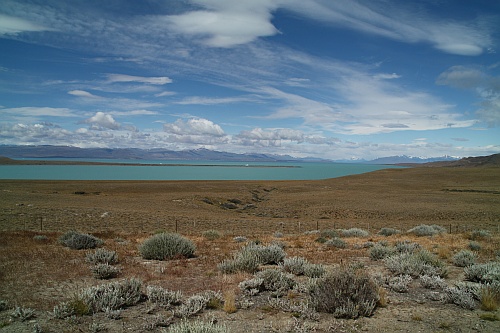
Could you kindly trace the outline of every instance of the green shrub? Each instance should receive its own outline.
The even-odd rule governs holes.
[[[219,232],[216,230],[208,230],[203,232],[202,236],[208,240],[215,240],[220,238],[221,236],[220,232]]]
[[[431,236],[439,234],[444,233],[446,232],[446,228],[436,225],[427,225],[423,224],[418,226],[417,226],[407,231],[409,233],[411,233],[417,236]]]
[[[454,255],[452,259],[455,266],[462,267],[466,267],[475,264],[477,258],[477,254],[469,250],[462,250],[460,251]]]
[[[86,257],[86,261],[91,264],[107,264],[112,265],[118,263],[118,257],[115,251],[108,250],[103,248],[100,248],[96,250],[97,251],[87,253]]]
[[[341,236],[344,237],[367,237],[369,234],[369,232],[365,230],[358,228],[349,228],[351,229],[347,229],[341,230]]]
[[[399,234],[401,233],[400,230],[398,230],[393,228],[389,228],[385,227],[387,228],[381,228],[381,230],[377,233],[380,235],[385,236],[389,236]]]
[[[305,258],[301,257],[292,257],[288,258],[285,258],[280,266],[284,271],[295,275],[303,275],[304,273],[305,267],[308,263],[308,262]]]
[[[331,273],[320,279],[311,287],[310,294],[310,301],[314,306],[317,311],[331,313],[337,318],[357,318],[361,316],[368,316],[372,315],[379,299],[378,287],[366,272],[362,271],[354,271],[347,269],[341,269]]]
[[[241,271],[252,273],[258,270],[259,265],[278,264],[284,260],[286,253],[281,246],[277,244],[272,244],[267,246],[251,243],[246,246],[242,247],[239,252],[235,255],[233,259],[227,259],[218,265],[218,268],[224,273],[229,274]]]
[[[481,244],[475,241],[470,241],[468,246],[470,250],[475,251],[480,251],[481,249]]]
[[[326,272],[326,270],[323,265],[319,264],[315,264],[309,263],[304,267],[304,275],[310,278],[319,278],[323,276]]]
[[[400,253],[413,253],[420,250],[422,248],[420,244],[406,240],[402,241],[400,241],[396,242],[395,247],[396,251]]]
[[[140,290],[142,283],[136,279],[126,279],[126,280],[114,282],[85,289],[80,292],[77,298],[83,302],[89,308],[92,313],[101,312],[120,309],[127,306],[131,306],[137,304],[141,299],[142,294]]]
[[[390,271],[396,275],[409,275],[413,277],[417,277],[421,275],[429,275],[433,276],[435,275],[443,277],[447,275],[446,265],[438,259],[435,255],[426,250],[421,250],[414,253],[402,253],[387,257],[384,260],[386,266]]]
[[[348,244],[343,240],[340,238],[333,238],[331,239],[326,241],[324,244],[329,247],[342,248],[340,249],[346,248]]]
[[[163,307],[167,309],[174,305],[180,304],[182,297],[182,293],[179,291],[170,291],[161,287],[157,286],[147,286],[146,290],[146,294],[150,302],[154,303]]]
[[[486,230],[475,230],[471,232],[470,238],[471,240],[486,239],[491,238],[491,234],[490,231]]]
[[[421,275],[419,278],[421,286],[427,289],[436,289],[441,290],[447,287],[445,280],[438,276]]]
[[[325,229],[327,230],[323,230],[320,232],[320,236],[324,238],[334,238],[339,236],[337,231],[332,229]]]
[[[452,287],[448,287],[444,289],[444,302],[457,305],[465,309],[472,310],[476,308],[477,304],[476,300],[480,299],[480,289],[477,285],[473,285],[465,283],[459,283]]]
[[[482,264],[474,264],[465,268],[464,271],[465,276],[465,280],[473,282],[484,283],[500,283],[500,262],[490,262]]]
[[[23,322],[31,319],[35,317],[35,312],[32,308],[27,308],[16,306],[13,311],[10,315],[13,319],[18,320]]]
[[[196,248],[193,242],[177,234],[165,233],[161,233],[152,236],[144,241],[139,247],[139,252],[144,259],[163,260],[171,259],[177,257],[184,257],[188,258],[193,256]]]
[[[275,295],[281,296],[285,294],[289,290],[293,288],[296,284],[294,280],[292,275],[287,274],[278,269],[267,269],[257,273],[254,278],[244,281],[239,284],[240,289],[244,292],[249,295],[255,295],[260,292],[267,291],[274,292]]]
[[[412,282],[413,278],[409,275],[398,275],[400,276],[392,277],[389,281],[389,288],[394,291],[400,293],[407,293],[409,290],[409,284]]]
[[[387,246],[382,245],[378,243],[377,243],[370,249],[369,254],[371,259],[376,261],[377,260],[381,260],[392,255],[396,252],[395,248]]]
[[[187,320],[183,320],[175,324],[168,328],[166,332],[171,333],[227,333],[228,331],[225,326],[217,324],[210,322],[196,321],[188,322]]]
[[[45,235],[35,235],[33,238],[34,241],[41,242],[48,242],[49,238]]]
[[[104,242],[100,239],[91,235],[87,234],[80,233],[75,231],[69,231],[63,235],[59,238],[59,242],[63,245],[72,249],[78,249],[76,250],[85,249],[92,249],[102,245]]]
[[[94,265],[90,268],[95,278],[100,279],[109,279],[117,277],[121,270],[118,268],[114,266],[104,263],[105,264],[101,263]]]

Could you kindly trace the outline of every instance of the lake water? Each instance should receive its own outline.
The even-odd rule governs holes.
[[[331,178],[364,173],[387,168],[397,168],[397,166],[358,164],[328,163],[259,162],[224,162],[202,161],[147,161],[113,160],[86,160],[88,161],[152,164],[159,164],[154,166],[100,165],[0,165],[0,179],[49,180],[310,180]]]

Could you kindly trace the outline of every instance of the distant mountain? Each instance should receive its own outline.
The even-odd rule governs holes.
[[[449,156],[445,156],[432,158],[422,158],[403,155],[401,156],[393,156],[380,158],[373,160],[365,162],[365,163],[376,164],[420,164],[441,161],[455,161],[459,158]]]
[[[422,164],[421,166],[427,167],[500,167],[500,154],[493,154],[493,155],[463,158],[459,160],[451,161],[442,161]]]
[[[62,158],[108,159],[147,160],[169,160],[180,161],[187,160],[241,162],[320,162],[331,162],[331,161],[313,158],[296,158],[286,155],[272,155],[253,153],[241,154],[216,151],[205,149],[200,149],[177,151],[162,149],[114,148],[116,149],[104,148],[82,148],[67,146],[51,146],[47,145],[35,146],[24,146],[0,145],[0,156],[16,159],[26,158],[43,159],[49,158],[53,159]]]

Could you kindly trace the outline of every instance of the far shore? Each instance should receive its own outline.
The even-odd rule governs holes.
[[[242,163],[240,164],[199,164],[177,163],[138,163],[102,162],[80,161],[52,160],[18,160],[5,157],[0,157],[0,165],[85,165],[108,166],[157,166],[161,167],[165,166],[169,167],[178,166],[186,166],[209,167],[240,167],[263,168],[300,168],[300,166],[290,165],[254,165],[243,162],[236,161],[234,162],[225,162],[228,163]]]

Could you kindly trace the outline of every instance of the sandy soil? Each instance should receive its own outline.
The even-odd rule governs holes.
[[[0,332],[33,332],[34,324],[39,324],[45,332],[93,332],[92,323],[98,323],[109,332],[145,332],[145,324],[161,312],[149,312],[145,303],[123,310],[121,320],[112,320],[101,314],[79,317],[72,321],[53,319],[49,313],[54,306],[85,286],[103,283],[93,278],[85,262],[85,251],[66,250],[56,240],[61,233],[71,229],[92,233],[105,240],[105,247],[119,252],[122,273],[118,278],[139,277],[146,285],[155,284],[190,295],[205,290],[235,290],[238,296],[237,284],[250,275],[226,276],[217,271],[217,264],[234,253],[243,244],[232,241],[234,236],[242,236],[267,242],[274,240],[277,231],[284,235],[278,239],[287,243],[287,256],[302,256],[314,263],[322,263],[333,269],[342,262],[351,261],[362,262],[369,271],[387,273],[379,262],[371,261],[362,243],[384,239],[392,243],[402,239],[417,241],[449,264],[448,284],[463,280],[463,269],[451,265],[452,253],[467,247],[469,231],[483,229],[491,231],[495,237],[481,241],[480,261],[492,260],[500,248],[498,230],[500,226],[500,168],[413,168],[382,170],[368,174],[318,181],[180,181],[143,182],[125,181],[0,181],[0,298],[12,305],[31,307],[37,311],[37,318],[24,322],[12,320],[9,315],[11,310],[0,311]],[[388,291],[388,306],[378,308],[372,317],[355,320],[338,320],[327,314],[321,314],[319,321],[298,322],[290,313],[269,310],[256,306],[229,314],[221,310],[207,310],[199,318],[214,318],[228,327],[230,332],[351,332],[364,331],[403,332],[500,332],[500,322],[479,319],[484,312],[479,309],[471,311],[435,300],[431,291],[421,288],[416,280],[407,294]],[[163,262],[142,260],[136,247],[147,237],[157,230],[176,231],[192,239],[197,245],[197,258]],[[358,226],[372,233],[366,239],[348,239],[348,249],[332,249],[314,241],[317,235],[304,235],[305,230],[344,229]],[[439,224],[452,233],[437,237],[420,237],[416,239],[404,234],[386,238],[376,234],[381,227],[393,227],[404,231],[421,224]],[[200,235],[211,228],[225,235],[218,240],[208,240]],[[48,237],[48,242],[35,242],[32,236],[42,234]],[[151,331],[161,332],[163,328],[157,327]]]

